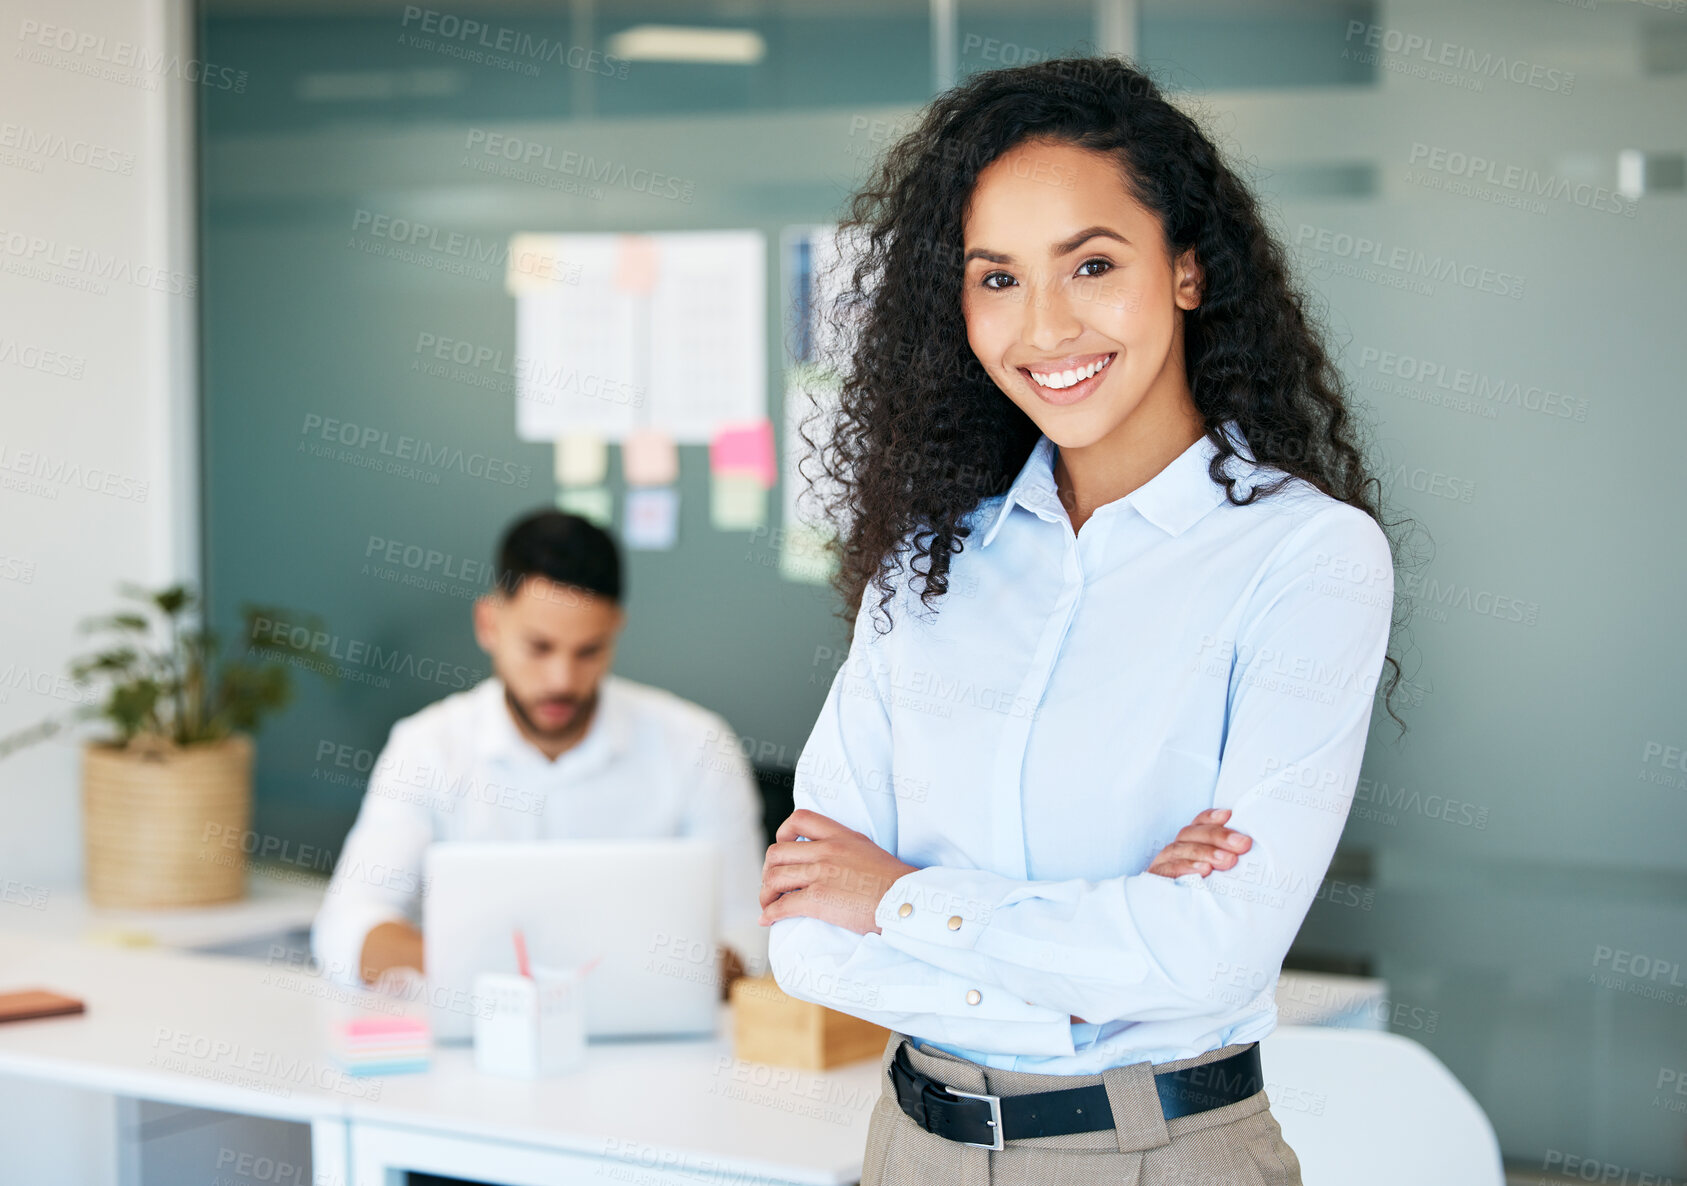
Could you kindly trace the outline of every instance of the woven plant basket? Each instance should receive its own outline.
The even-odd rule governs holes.
[[[92,741],[85,746],[82,784],[85,885],[90,904],[101,907],[138,908],[207,905],[245,897],[245,842],[250,822],[253,746],[249,736],[238,734],[222,740],[183,747],[135,744],[125,748]]]

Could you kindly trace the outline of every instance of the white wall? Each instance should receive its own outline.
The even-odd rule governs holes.
[[[0,374],[0,736],[66,710],[66,663],[91,641],[77,631],[83,617],[112,611],[119,580],[154,586],[197,575],[193,393],[192,130],[191,23],[181,0],[0,0]],[[0,762],[0,912],[78,884],[81,868],[77,748],[63,734]],[[0,1180],[100,1186],[121,1180],[111,1096],[0,1078]]]
[[[68,709],[66,663],[94,641],[77,630],[83,617],[115,610],[119,580],[156,586],[197,575],[192,335],[197,287],[193,257],[192,114],[196,88],[189,9],[184,0],[0,0],[0,380],[0,736]],[[81,873],[76,742],[63,734],[0,762],[0,879],[51,889],[76,885]],[[19,909],[14,900],[40,895],[0,894],[0,910]]]

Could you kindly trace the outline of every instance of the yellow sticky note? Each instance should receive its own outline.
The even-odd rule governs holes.
[[[508,246],[505,282],[505,291],[514,298],[541,291],[557,283],[567,274],[561,255],[560,241],[557,236],[539,233],[519,233],[511,236]]]
[[[766,526],[768,513],[768,493],[756,475],[736,472],[715,473],[711,477],[711,523],[717,530],[743,530]]]
[[[149,931],[118,927],[91,928],[82,935],[83,941],[90,943],[122,947],[152,947],[157,945],[156,936]]]
[[[779,573],[785,580],[826,586],[836,567],[836,559],[826,546],[832,534],[808,524],[797,523],[786,526],[779,553]]]
[[[608,488],[599,486],[565,488],[557,493],[556,504],[559,509],[589,519],[607,531],[613,524],[613,498]]]
[[[560,486],[598,486],[605,481],[607,474],[607,442],[600,434],[582,432],[570,434],[555,441],[555,479]]]
[[[622,441],[622,459],[624,480],[630,486],[667,486],[677,482],[678,468],[676,443],[670,433],[660,428],[644,428],[633,431]]]

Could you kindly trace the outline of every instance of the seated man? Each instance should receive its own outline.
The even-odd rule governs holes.
[[[312,952],[328,976],[342,983],[375,982],[389,967],[423,968],[423,937],[419,930],[423,850],[433,840],[490,841],[697,836],[715,839],[721,854],[721,990],[738,974],[766,969],[766,933],[758,924],[758,894],[765,848],[760,797],[736,736],[720,715],[665,691],[609,672],[623,620],[620,557],[613,539],[585,518],[546,509],[513,524],[498,547],[494,590],[474,603],[475,638],[491,659],[492,676],[396,722],[378,758],[311,933]]]

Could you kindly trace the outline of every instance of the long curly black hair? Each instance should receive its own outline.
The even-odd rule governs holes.
[[[905,555],[926,609],[947,591],[950,560],[970,531],[959,522],[985,498],[1007,491],[1041,434],[1035,422],[997,387],[970,350],[961,304],[963,211],[981,169],[1027,139],[1060,141],[1114,156],[1135,199],[1158,216],[1173,259],[1192,246],[1205,276],[1200,306],[1184,313],[1185,369],[1196,408],[1217,451],[1208,472],[1235,505],[1246,505],[1299,476],[1337,500],[1360,507],[1382,526],[1380,482],[1368,470],[1341,378],[1254,196],[1191,117],[1167,101],[1150,77],[1116,56],[1075,56],[979,73],[936,98],[876,162],[867,182],[845,205],[838,231],[850,250],[837,278],[838,300],[823,313],[850,353],[834,361],[842,384],[818,440],[798,429],[823,472],[821,503],[842,534],[833,542],[838,614],[851,624],[870,581],[885,617]],[[1237,454],[1221,425],[1234,419],[1255,459],[1290,475],[1238,498],[1224,462]],[[1386,657],[1385,705],[1404,731],[1391,701],[1402,674],[1397,659]]]

